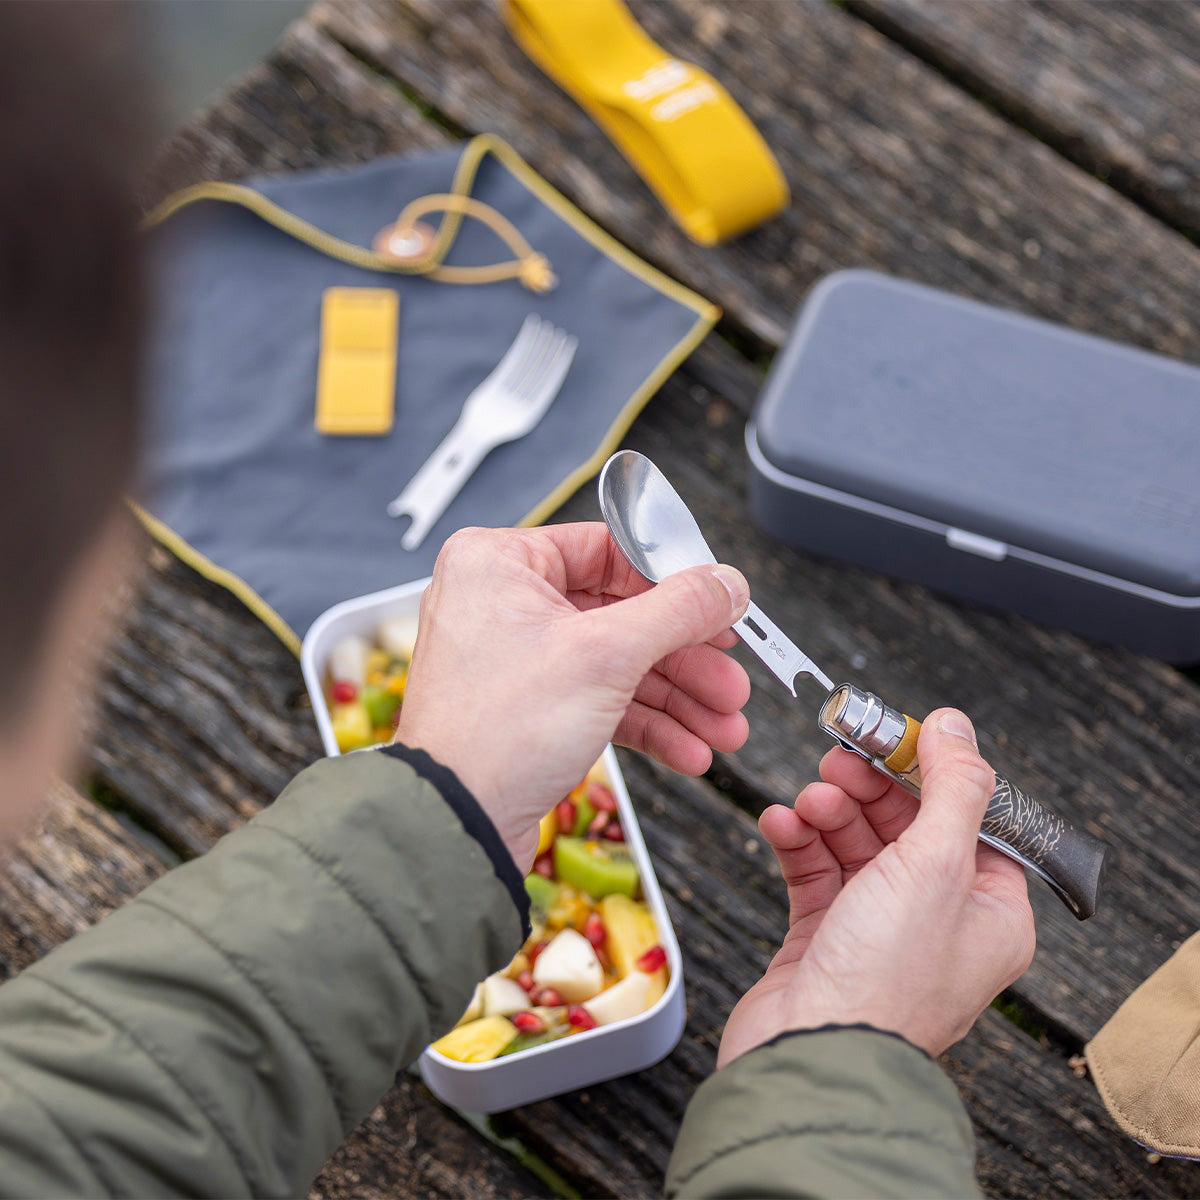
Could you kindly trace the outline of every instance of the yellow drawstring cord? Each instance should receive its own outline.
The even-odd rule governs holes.
[[[415,232],[416,216],[439,210],[447,214],[436,232],[425,238],[417,237],[417,254],[408,255],[363,247],[335,238],[283,209],[259,193],[243,185],[215,182],[194,185],[170,196],[143,218],[142,228],[151,228],[198,200],[215,200],[242,205],[279,229],[331,257],[370,270],[379,270],[424,276],[448,283],[483,284],[516,278],[529,290],[542,294],[556,287],[558,280],[546,256],[534,250],[516,227],[494,208],[465,194],[438,194],[419,198],[404,209],[394,226],[384,229],[383,234],[400,238]],[[491,228],[514,253],[513,261],[477,267],[445,266],[441,262],[449,251],[463,216],[471,216]],[[479,154],[490,148],[481,137]],[[429,250],[421,251],[421,243],[429,244]]]
[[[446,214],[437,231],[428,250],[413,257],[400,256],[410,269],[431,279],[450,284],[484,284],[516,278],[527,289],[540,293],[551,290],[558,282],[547,258],[533,248],[516,227],[499,211],[468,195],[446,193],[428,195],[415,199],[403,209],[389,233],[391,237],[401,239],[412,237],[416,246],[421,244],[419,221],[421,217],[437,212]],[[443,261],[451,246],[463,217],[470,217],[487,226],[504,242],[514,255],[513,260],[478,266],[450,266]]]

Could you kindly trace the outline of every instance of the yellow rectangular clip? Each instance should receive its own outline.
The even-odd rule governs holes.
[[[394,420],[399,294],[387,288],[333,287],[323,292],[315,424],[318,432],[327,435],[383,435],[391,430]]]

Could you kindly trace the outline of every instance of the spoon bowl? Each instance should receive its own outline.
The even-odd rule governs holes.
[[[715,565],[717,561],[686,504],[652,461],[636,451],[624,450],[612,455],[601,472],[598,491],[601,510],[612,537],[635,570],[652,583],[660,583],[670,575],[694,566]],[[795,697],[794,678],[799,674],[809,675],[830,692],[834,684],[752,601],[732,628]]]
[[[602,514],[616,543],[635,570],[651,582],[658,583],[670,575],[693,566],[716,564],[716,560],[688,507],[653,462],[636,451],[622,450],[612,456],[603,468],[599,483],[599,501]]]

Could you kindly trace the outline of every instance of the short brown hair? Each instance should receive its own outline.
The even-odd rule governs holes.
[[[133,472],[138,419],[137,359],[143,297],[136,245],[135,174],[145,144],[140,90],[113,53],[114,38],[127,34],[129,14],[115,5],[0,3],[0,380],[0,571],[0,717],[22,691],[42,647],[48,614],[81,555],[111,515]]]

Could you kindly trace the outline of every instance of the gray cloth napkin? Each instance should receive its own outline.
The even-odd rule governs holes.
[[[713,306],[646,265],[598,230],[496,139],[482,138],[457,149],[247,182],[257,192],[328,234],[363,247],[415,197],[450,191],[461,154],[483,151],[469,193],[505,215],[550,263],[560,283],[540,296],[515,281],[464,286],[349,265],[306,244],[241,205],[203,197],[179,209],[148,231],[156,314],[146,373],[151,420],[141,501],[152,528],[172,549],[243,596],[292,645],[324,609],[341,600],[427,575],[446,536],[466,525],[502,526],[541,520],[599,467],[645,401],[703,336],[718,314]],[[398,544],[407,522],[390,519],[384,510],[454,424],[469,393],[490,373],[532,311],[578,337],[576,358],[556,402],[530,436],[492,451],[419,549],[407,553]],[[315,432],[314,413],[322,293],[331,286],[394,287],[400,298],[395,424],[383,437],[326,437]],[[488,264],[511,256],[494,232],[465,220],[446,260],[450,264]]]

